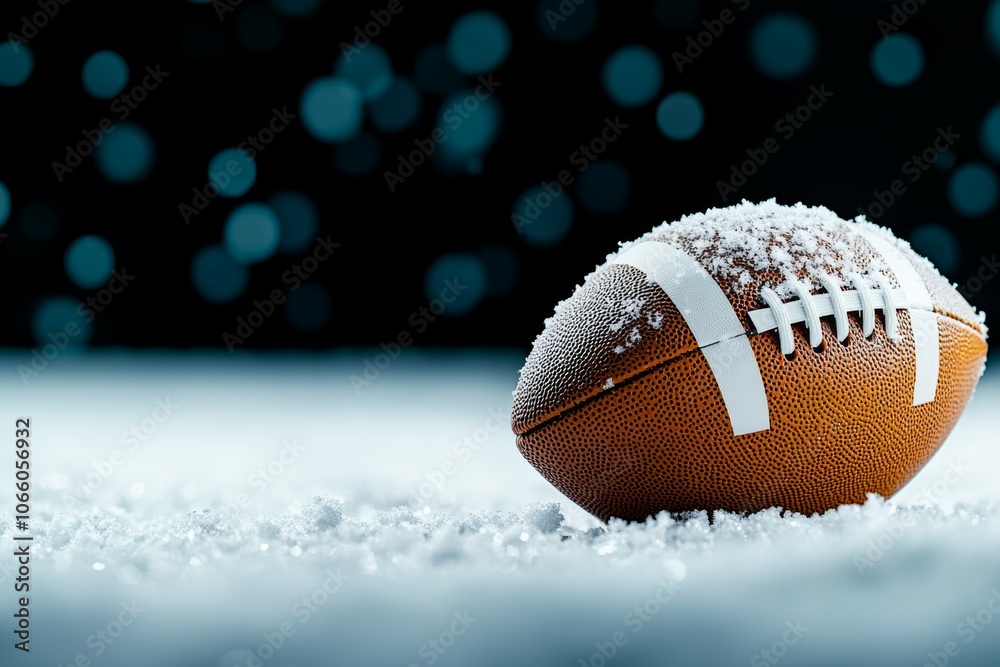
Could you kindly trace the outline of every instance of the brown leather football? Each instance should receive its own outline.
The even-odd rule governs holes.
[[[823,207],[783,206],[771,201],[711,210],[662,225],[608,257],[547,320],[525,364],[514,395],[512,424],[520,451],[535,468],[569,498],[604,521],[612,517],[640,521],[661,511],[716,510],[751,512],[775,506],[807,514],[864,501],[871,491],[889,498],[911,479],[938,449],[962,413],[983,371],[987,347],[984,320],[929,262],[887,230],[860,219],[848,223]]]

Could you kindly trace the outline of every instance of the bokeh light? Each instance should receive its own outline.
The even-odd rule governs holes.
[[[239,197],[247,193],[255,183],[257,173],[256,164],[249,154],[236,148],[227,148],[216,154],[210,161],[208,167],[208,173],[209,181],[217,188],[222,196],[233,198]]]
[[[36,241],[46,241],[52,238],[58,230],[61,217],[53,205],[48,202],[40,201],[27,201],[20,209],[18,224],[22,234],[29,239]]]
[[[358,176],[372,173],[377,167],[381,158],[381,143],[377,137],[369,132],[362,131],[350,140],[338,146],[334,152],[334,165],[343,173]]]
[[[667,138],[677,141],[685,141],[691,139],[699,133],[704,123],[704,112],[701,102],[694,94],[684,91],[680,91],[671,94],[664,98],[657,107],[656,118],[658,127]]]
[[[957,269],[960,258],[960,245],[952,232],[944,226],[936,224],[928,224],[915,228],[910,235],[909,239],[914,249],[920,254],[928,258],[943,274],[949,274]]]
[[[937,160],[933,163],[934,167],[942,171],[948,171],[954,167],[958,159],[955,149],[951,149],[941,153],[939,153]]]
[[[248,272],[246,266],[235,261],[223,247],[216,245],[204,248],[197,253],[191,265],[191,280],[196,290],[203,299],[211,303],[228,303],[240,296],[246,287],[248,280]]]
[[[663,29],[672,32],[677,32],[687,30],[695,25],[700,13],[698,0],[656,0],[654,7],[654,15],[657,22]]]
[[[94,97],[100,99],[112,99],[121,93],[128,81],[129,69],[123,57],[119,54],[110,50],[103,50],[95,53],[86,60],[82,69],[82,80],[85,90]]]
[[[616,212],[625,206],[631,194],[631,180],[627,170],[620,162],[608,160],[595,163],[589,166],[579,177],[576,184],[575,193],[582,208],[590,213],[599,214],[608,214]]]
[[[948,185],[948,193],[950,202],[955,211],[966,217],[979,217],[989,212],[995,206],[997,199],[997,179],[992,169],[983,162],[970,162],[955,170],[951,175]]]
[[[317,139],[327,142],[340,142],[348,140],[356,134],[360,128],[363,117],[363,97],[361,91],[353,84],[345,79],[329,77],[314,81],[304,91],[301,102],[302,121],[307,131]]]
[[[473,255],[465,253],[450,253],[440,257],[429,267],[424,280],[425,295],[432,304],[428,306],[433,313],[435,304],[443,308],[443,314],[449,316],[461,316],[473,311],[486,294],[487,277],[486,272],[479,259]]]
[[[360,92],[366,101],[374,100],[386,92],[392,83],[393,77],[393,71],[390,58],[384,49],[374,43],[370,43],[362,49],[351,48],[341,54],[336,63],[335,70],[337,75],[353,84]]]
[[[111,245],[104,239],[95,235],[85,235],[75,240],[67,249],[64,260],[65,269],[68,276],[74,284],[83,289],[93,289],[101,286],[108,281],[114,269],[115,256]]]
[[[275,194],[267,200],[267,205],[276,215],[279,225],[280,231],[278,248],[281,252],[288,253],[300,251],[309,246],[315,239],[319,226],[319,217],[316,207],[309,197],[300,192],[292,191],[283,191]]]
[[[256,203],[240,205],[230,214],[226,222],[224,233],[225,246],[231,257],[236,261],[244,264],[258,262],[268,258],[277,251],[280,235],[280,226],[276,214],[265,205]]]
[[[469,75],[483,74],[493,71],[507,58],[511,45],[511,37],[509,29],[502,19],[493,12],[481,10],[469,13],[458,19],[452,27],[447,42],[447,52],[454,66],[460,71]]]
[[[421,99],[419,90],[411,81],[397,76],[386,91],[370,104],[370,116],[373,126],[381,132],[398,132],[410,126],[418,119],[421,109]]]
[[[486,151],[492,144],[499,130],[501,113],[498,104],[491,98],[480,100],[471,90],[454,94],[445,99],[438,117],[445,120],[441,128],[447,138],[440,145],[441,154],[456,162],[463,162]]]
[[[0,229],[6,224],[9,219],[12,206],[11,195],[7,186],[0,180]]]
[[[538,25],[542,34],[553,40],[567,42],[581,39],[589,34],[596,25],[599,13],[597,0],[584,0],[575,2],[563,0],[541,0],[536,13]]]
[[[284,307],[286,316],[291,325],[300,332],[311,332],[321,329],[329,320],[332,310],[330,295],[324,287],[318,284],[309,282],[303,284],[297,289],[289,293]]]
[[[543,186],[535,186],[521,193],[514,203],[512,219],[515,229],[528,243],[539,246],[551,246],[565,237],[571,227],[573,218],[573,208],[569,195],[565,191],[555,195]]]
[[[316,12],[323,4],[323,0],[270,0],[270,3],[273,8],[285,15],[293,17],[303,17],[308,16]]]
[[[1000,103],[990,109],[983,121],[980,131],[980,144],[983,151],[987,156],[996,161],[1000,161]]]
[[[264,5],[250,5],[240,8],[236,16],[236,33],[237,41],[243,49],[250,53],[262,54],[271,52],[280,46],[284,38],[284,26],[281,16],[271,7]]]
[[[29,78],[34,68],[34,57],[30,48],[25,44],[11,40],[0,42],[0,86],[11,87],[20,86]]]
[[[776,78],[787,78],[796,76],[804,72],[813,64],[818,48],[818,41],[815,30],[807,21],[794,14],[783,12],[767,16],[755,26],[750,37],[750,52],[755,65],[766,75]]]
[[[53,358],[62,351],[75,351],[84,346],[91,339],[92,327],[77,311],[80,302],[68,297],[53,297],[41,301],[36,308],[32,320],[32,331],[35,340],[40,347],[39,352],[47,358]]]
[[[995,55],[1000,56],[1000,0],[994,0],[991,4],[987,12],[985,28],[987,35],[987,39]]]
[[[507,245],[491,244],[480,249],[477,254],[487,275],[487,295],[492,296],[503,296],[509,293],[517,281],[519,270],[519,261],[516,252]]]
[[[618,104],[628,107],[639,106],[652,100],[660,90],[663,78],[662,66],[656,54],[651,50],[643,46],[626,46],[615,52],[606,62],[602,71],[602,83],[607,94]]]
[[[155,159],[155,147],[152,139],[148,132],[135,123],[119,123],[112,132],[108,133],[95,150],[95,160],[99,171],[107,180],[117,183],[128,184],[143,180],[152,169]]]
[[[464,86],[464,75],[455,68],[448,55],[446,47],[440,44],[434,44],[423,48],[418,55],[415,64],[415,76],[418,84],[427,91],[439,94],[445,94]]]
[[[924,66],[924,53],[921,45],[915,37],[905,33],[895,33],[879,41],[872,50],[871,57],[871,67],[876,79],[885,85],[895,87],[908,85],[917,79],[922,73]]]

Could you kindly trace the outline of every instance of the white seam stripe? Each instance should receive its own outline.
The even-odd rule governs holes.
[[[933,303],[928,290],[922,279],[910,262],[895,245],[873,232],[866,230],[861,230],[867,241],[882,257],[893,273],[896,279],[906,294],[915,346],[915,373],[913,400],[914,406],[932,402],[935,398],[938,381],[940,358],[939,341],[936,315],[933,311]]]
[[[665,292],[686,322],[712,371],[727,409],[734,435],[741,435],[770,429],[767,395],[756,359],[745,330],[723,290],[695,259],[675,247],[659,242],[644,242],[633,246],[619,254],[612,263],[631,266],[643,272]]]
[[[938,379],[938,371],[940,363],[940,354],[938,333],[937,316],[935,312],[923,310],[910,310],[911,322],[915,343],[916,365],[917,374],[915,379],[913,405],[920,405],[932,402],[935,398]]]

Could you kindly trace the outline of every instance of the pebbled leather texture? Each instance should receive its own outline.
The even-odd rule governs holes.
[[[972,394],[982,370],[987,346],[979,332],[954,319],[937,315],[941,347],[941,372],[935,401],[912,407],[914,350],[908,314],[901,311],[899,325],[904,340],[893,344],[879,323],[871,341],[864,339],[858,320],[852,317],[850,342],[842,347],[824,320],[825,350],[814,352],[801,328],[796,330],[796,357],[789,361],[779,351],[776,335],[751,336],[770,398],[771,430],[733,437],[721,397],[702,354],[697,351],[669,361],[517,438],[517,446],[526,459],[571,500],[605,521],[612,517],[640,521],[663,510],[678,512],[703,509],[751,512],[775,506],[806,514],[828,510],[842,504],[864,502],[869,491],[889,498],[918,472],[947,437]]]
[[[793,325],[796,353],[790,361],[780,352],[777,331],[756,333],[747,313],[764,305],[759,296],[761,286],[778,287],[788,279],[789,267],[802,267],[793,275],[819,293],[821,274],[833,275],[847,289],[847,272],[883,273],[890,288],[900,286],[867,240],[850,224],[823,209],[803,209],[807,219],[789,232],[788,224],[769,226],[769,216],[786,216],[791,209],[767,203],[726,228],[715,223],[709,212],[704,230],[694,225],[665,225],[638,240],[665,242],[683,250],[714,274],[744,326],[767,390],[770,430],[735,436],[712,371],[683,318],[663,290],[632,266],[610,263],[598,268],[547,321],[522,370],[514,397],[512,424],[520,451],[555,487],[596,516],[641,520],[658,512],[709,509],[755,511],[775,506],[809,514],[864,500],[870,491],[888,497],[900,489],[936,452],[963,411],[982,372],[986,352],[985,329],[976,312],[930,264],[902,243],[899,248],[921,276],[933,300],[939,336],[940,369],[935,400],[914,407],[915,349],[909,312],[897,311],[900,341],[889,341],[879,312],[871,341],[863,337],[859,313],[849,314],[851,337],[846,347],[836,340],[833,318],[823,318],[823,348],[812,350],[804,324]]]

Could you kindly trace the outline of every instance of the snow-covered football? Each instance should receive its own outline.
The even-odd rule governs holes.
[[[987,349],[984,319],[929,262],[887,230],[860,219],[848,223],[823,207],[783,206],[771,201],[711,210],[662,225],[610,255],[547,320],[521,372],[514,398],[512,422],[519,450],[534,467],[568,497],[599,518],[642,520],[661,511],[713,510],[754,511],[776,506],[807,514],[865,500],[868,492],[890,497],[912,478],[938,449],[962,413],[983,370]]]

